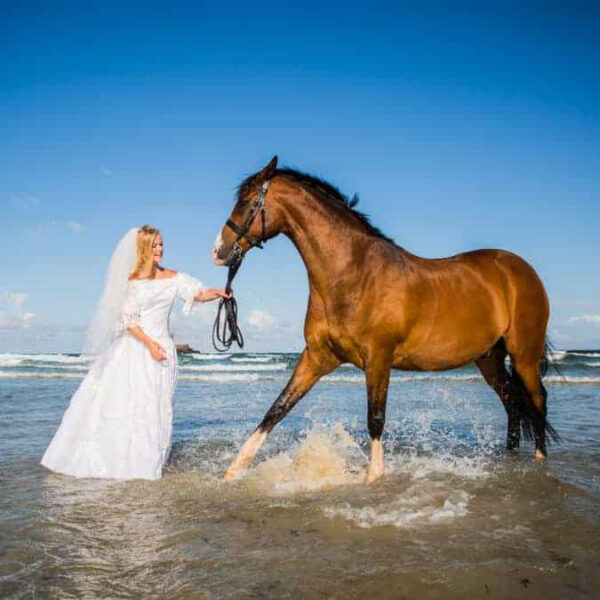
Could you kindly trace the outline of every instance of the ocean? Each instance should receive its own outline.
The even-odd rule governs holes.
[[[80,480],[51,473],[38,464],[76,387],[90,365],[84,357],[68,354],[0,354],[0,598],[153,598],[194,599],[297,598],[301,599],[494,598],[561,599],[600,598],[600,351],[555,351],[547,378],[549,420],[562,437],[562,443],[550,446],[546,464],[535,463],[529,442],[510,455],[505,452],[506,419],[503,407],[473,366],[442,373],[392,372],[385,433],[386,473],[380,483],[364,485],[369,453],[364,376],[360,370],[345,364],[319,382],[272,433],[245,477],[232,483],[221,482],[223,472],[290,377],[298,354],[181,354],[172,451],[162,479],[157,482]]]

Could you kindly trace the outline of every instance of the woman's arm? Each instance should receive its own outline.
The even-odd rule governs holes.
[[[146,346],[154,360],[161,361],[166,359],[166,353],[163,347],[147,335],[140,326],[136,326],[132,327],[128,327],[126,330],[134,337]]]
[[[209,302],[219,298],[229,298],[233,296],[233,292],[227,292],[223,289],[215,288],[207,288],[197,294],[194,298],[195,301],[204,302]]]

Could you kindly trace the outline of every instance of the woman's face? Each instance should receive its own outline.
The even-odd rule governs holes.
[[[158,234],[155,239],[153,243],[153,260],[155,265],[158,266],[162,260],[163,256],[163,243],[162,238],[160,234]]]

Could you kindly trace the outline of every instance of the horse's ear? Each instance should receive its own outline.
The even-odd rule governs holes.
[[[266,167],[264,167],[257,177],[257,183],[261,183],[270,180],[274,173],[277,167],[278,157],[274,156]]]

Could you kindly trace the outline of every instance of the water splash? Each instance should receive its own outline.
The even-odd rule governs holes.
[[[365,458],[359,445],[340,423],[328,428],[312,430],[295,448],[280,453],[264,461],[248,473],[245,482],[252,489],[269,494],[281,495],[318,490],[363,482],[366,465]]]
[[[390,502],[372,506],[356,507],[347,502],[337,507],[325,507],[322,513],[331,518],[341,518],[351,522],[361,528],[370,528],[380,526],[393,526],[399,528],[403,528],[444,523],[466,515],[468,511],[468,504],[472,496],[465,491],[449,489],[445,483],[440,482],[418,481],[407,488]]]

